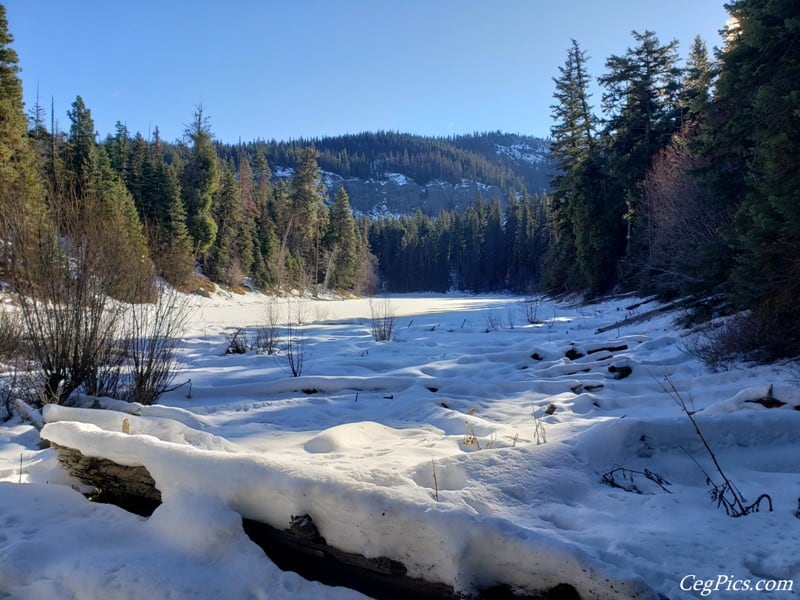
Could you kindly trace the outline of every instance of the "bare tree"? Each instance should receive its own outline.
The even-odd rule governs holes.
[[[713,248],[725,248],[726,244],[719,233],[723,224],[730,222],[732,216],[724,211],[712,210],[691,173],[703,166],[690,152],[689,143],[693,131],[689,128],[674,136],[670,145],[656,156],[643,184],[641,219],[645,231],[648,250],[644,265],[654,274],[660,288],[667,290],[676,290],[700,282],[708,268],[708,255],[701,250]]]
[[[270,297],[267,302],[265,310],[265,322],[255,330],[252,340],[252,347],[255,351],[273,355],[277,350],[279,335],[279,312],[275,297]]]
[[[180,339],[184,332],[189,311],[188,302],[174,288],[163,286],[159,288],[155,302],[151,304],[142,303],[129,305],[126,313],[124,347],[129,361],[128,382],[120,395],[122,399],[148,405],[156,402],[172,383],[177,373],[177,355]]]
[[[388,294],[378,299],[371,297],[369,302],[371,317],[371,331],[374,339],[379,342],[390,340],[394,330],[395,322],[395,312]]]
[[[305,330],[302,324],[305,317],[305,304],[301,301],[297,301],[294,307],[290,305],[288,309],[286,328],[286,340],[285,357],[288,370],[293,377],[299,377],[302,373],[307,355],[307,351],[305,334]]]

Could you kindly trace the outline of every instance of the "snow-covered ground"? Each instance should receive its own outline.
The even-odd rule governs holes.
[[[798,501],[800,487],[800,373],[792,365],[748,366],[713,373],[686,351],[686,333],[675,325],[676,311],[598,333],[598,329],[657,307],[629,297],[583,307],[504,296],[413,295],[390,298],[396,326],[391,342],[375,342],[370,332],[370,306],[368,300],[277,300],[282,315],[302,315],[302,375],[290,376],[285,353],[226,355],[227,334],[237,327],[255,328],[268,322],[265,296],[219,294],[207,299],[193,296],[194,314],[182,348],[179,382],[191,379],[191,398],[186,386],[164,396],[159,405],[129,412],[48,407],[43,437],[124,464],[146,466],[162,492],[163,503],[149,519],[86,501],[56,464],[54,451],[37,449],[40,433],[16,419],[0,426],[0,598],[357,598],[360,594],[307,581],[278,569],[242,532],[242,515],[285,529],[292,515],[310,514],[328,543],[346,551],[403,562],[411,576],[442,582],[464,592],[502,582],[534,591],[569,582],[585,598],[795,598],[800,574]],[[707,476],[722,481],[687,416],[681,412],[672,384],[687,405],[726,474],[750,503],[767,492],[775,507],[735,519],[710,501]],[[770,385],[783,406],[770,409],[750,401],[765,397]],[[613,473],[617,488],[602,481],[617,466]]]

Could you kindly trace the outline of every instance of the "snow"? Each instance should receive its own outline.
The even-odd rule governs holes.
[[[528,144],[522,143],[520,144],[514,144],[507,146],[496,144],[496,154],[503,155],[515,160],[532,164],[539,164],[548,161],[548,152],[546,147],[540,148],[535,148]]]
[[[192,380],[190,398],[185,385],[150,407],[100,399],[103,410],[46,406],[42,438],[124,464],[145,466],[154,478],[164,501],[149,520],[85,500],[57,464],[53,450],[38,450],[38,432],[16,419],[0,426],[0,597],[19,598],[358,598],[358,592],[319,585],[278,569],[242,532],[242,516],[286,529],[291,515],[310,514],[326,541],[342,550],[401,561],[410,575],[445,583],[464,593],[501,582],[534,590],[569,582],[585,598],[761,598],[732,590],[746,583],[794,584],[800,573],[796,549],[800,487],[800,393],[797,369],[788,363],[765,366],[735,365],[729,371],[713,372],[685,351],[689,334],[675,325],[676,311],[597,334],[597,330],[659,306],[654,302],[621,297],[585,308],[541,299],[535,323],[527,323],[521,297],[406,294],[390,298],[396,333],[390,342],[375,342],[370,334],[370,307],[367,299],[321,300],[299,297],[271,299],[257,293],[191,298],[195,311],[182,347],[179,381]],[[282,321],[300,315],[306,356],[300,377],[287,376],[284,353],[225,355],[226,331],[264,326],[270,303]],[[733,519],[709,500],[706,474],[720,478],[670,386],[681,395],[724,470],[749,502],[768,492],[775,508]],[[619,481],[636,493],[602,483],[603,475],[618,467],[662,476],[668,491],[642,475]],[[753,401],[764,398],[770,388],[784,406],[769,409]],[[782,591],[768,597],[795,598],[797,591]],[[627,378],[608,369],[630,367]]]
[[[275,165],[272,170],[272,176],[275,178],[279,178],[283,179],[290,178],[294,175],[294,169],[290,167],[285,167]]]
[[[412,180],[405,175],[400,173],[388,172],[384,174],[386,180],[392,182],[394,185],[401,186],[407,185]]]

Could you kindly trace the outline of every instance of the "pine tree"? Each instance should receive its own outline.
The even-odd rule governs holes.
[[[218,228],[210,213],[214,195],[220,184],[220,179],[217,155],[214,148],[207,118],[203,113],[203,106],[197,106],[193,122],[187,130],[186,135],[192,143],[191,153],[184,167],[181,180],[181,195],[187,214],[187,224],[197,255],[202,256],[210,249],[216,238]]]
[[[153,221],[148,223],[148,230],[150,245],[158,273],[168,282],[179,287],[184,286],[190,279],[194,271],[192,240],[186,224],[186,214],[180,192],[180,187],[177,176],[171,167],[162,161],[158,153],[154,152],[152,158],[145,165],[146,183],[144,196],[148,199],[146,204],[153,209]]]
[[[69,235],[78,237],[72,241],[79,246],[90,246],[98,261],[92,268],[102,269],[107,293],[117,298],[128,300],[140,300],[148,298],[153,292],[153,273],[149,250],[134,200],[119,175],[112,169],[111,162],[104,148],[98,147],[95,141],[94,124],[90,111],[79,95],[68,113],[71,123],[67,146],[66,183],[61,194],[51,199],[52,209],[59,219],[57,225]]]
[[[638,44],[622,56],[612,55],[606,62],[607,73],[598,80],[606,89],[603,98],[603,106],[608,118],[604,131],[607,147],[607,164],[603,167],[611,176],[605,208],[612,213],[611,225],[620,219],[627,225],[621,239],[613,239],[603,244],[606,250],[619,254],[613,259],[620,259],[625,254],[626,277],[635,278],[645,261],[645,243],[640,218],[640,184],[651,165],[652,158],[667,145],[680,125],[679,97],[681,71],[677,65],[677,40],[662,46],[655,34],[649,30],[641,34],[635,31],[631,33]]]
[[[256,192],[254,223],[255,230],[254,239],[253,264],[253,277],[256,285],[263,288],[278,284],[278,275],[279,269],[276,263],[279,245],[275,221],[273,217],[274,203],[274,195],[270,181],[271,177],[271,171],[267,162],[263,155],[259,155],[255,164]]]
[[[495,291],[505,289],[506,285],[505,277],[507,268],[505,260],[503,217],[499,199],[495,198],[489,205],[487,210],[483,244],[481,251],[482,271],[482,286],[484,290]]]
[[[118,120],[115,125],[115,135],[107,138],[105,145],[110,161],[112,169],[120,175],[128,185],[128,162],[130,158],[130,137],[126,126]]]
[[[18,76],[19,71],[17,54],[10,46],[13,40],[8,28],[5,7],[0,4],[0,224],[4,241],[1,262],[7,267],[9,245],[22,244],[26,238],[25,230],[44,228],[48,225],[43,200],[44,194],[42,184],[37,171],[35,155],[28,138],[21,83]]]
[[[330,212],[330,220],[324,242],[328,255],[326,274],[327,287],[334,289],[353,289],[359,269],[358,239],[347,193],[342,185],[336,194]]]
[[[711,100],[712,89],[715,75],[713,65],[709,58],[706,43],[701,37],[697,36],[694,40],[684,68],[684,73],[680,88],[680,95],[679,102],[682,113],[682,124],[696,120],[701,115],[708,111]]]
[[[298,262],[296,269],[303,273],[305,281],[296,283],[317,284],[321,263],[321,239],[326,220],[325,207],[323,203],[327,191],[321,179],[320,170],[317,162],[318,152],[312,147],[305,147],[297,157],[298,164],[290,183],[291,204],[290,209],[291,214],[290,243],[291,254]]]
[[[574,39],[564,66],[560,67],[560,76],[554,79],[556,86],[554,97],[558,102],[551,107],[555,124],[551,129],[551,153],[559,171],[551,183],[552,196],[548,206],[548,217],[551,224],[550,244],[544,259],[543,285],[547,290],[588,289],[598,291],[607,286],[614,274],[614,269],[603,266],[603,271],[597,272],[598,265],[592,263],[596,252],[608,252],[605,236],[616,236],[614,228],[610,231],[595,230],[603,226],[597,219],[604,209],[604,198],[600,193],[600,180],[594,178],[604,176],[596,166],[600,159],[596,141],[596,118],[592,111],[588,89],[590,81],[586,68],[587,56]]]
[[[761,333],[751,343],[762,347],[767,357],[785,355],[794,356],[800,352],[800,321],[796,302],[800,294],[800,161],[797,150],[800,145],[800,93],[797,88],[800,77],[800,4],[786,0],[735,0],[728,7],[734,22],[726,31],[727,43],[720,57],[721,65],[713,109],[709,118],[704,156],[711,164],[704,180],[715,206],[736,210],[731,240],[735,253],[730,282],[734,297],[743,307],[753,309]]]
[[[93,120],[91,116],[91,112],[86,106],[82,98],[78,95],[67,113],[71,123],[69,131],[67,153],[68,158],[66,166],[71,177],[71,182],[76,196],[80,197],[92,191],[93,177],[98,173],[98,154]]]
[[[233,174],[233,165],[227,165],[222,171],[222,183],[214,202],[213,217],[219,228],[217,236],[214,243],[209,250],[207,262],[209,275],[213,280],[221,282],[231,286],[241,286],[244,274],[241,267],[242,250],[239,245],[239,240],[244,224],[240,187]],[[248,248],[249,253],[248,260],[252,257],[252,248]]]

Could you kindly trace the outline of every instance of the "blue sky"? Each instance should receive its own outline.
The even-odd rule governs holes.
[[[719,0],[308,0],[0,0],[5,5],[15,48],[19,53],[26,106],[34,105],[37,95],[49,112],[51,98],[60,129],[68,129],[67,109],[80,94],[91,111],[101,137],[112,131],[117,120],[146,136],[157,125],[165,141],[180,138],[197,105],[203,105],[215,137],[225,142],[323,136],[383,129],[434,136],[497,130],[543,136],[549,135],[553,82],[573,37],[589,53],[592,77],[602,75],[607,56],[622,53],[633,43],[630,31],[655,30],[662,42],[678,39],[683,57],[695,35],[701,35],[711,47],[720,44],[719,32],[728,16]],[[600,105],[600,91],[595,90],[593,104]]]

